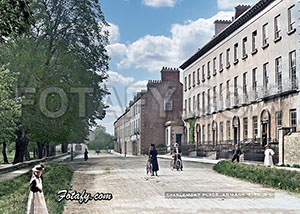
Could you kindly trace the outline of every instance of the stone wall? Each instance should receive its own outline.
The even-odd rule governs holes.
[[[298,133],[293,133],[284,137],[284,164],[287,164],[292,165],[296,164],[300,165],[300,132],[296,132]]]

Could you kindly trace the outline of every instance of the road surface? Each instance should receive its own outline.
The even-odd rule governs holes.
[[[76,191],[81,192],[85,189],[89,193],[94,196],[97,192],[108,193],[112,193],[113,199],[109,201],[97,201],[91,200],[86,203],[80,204],[76,201],[72,201],[68,200],[65,209],[64,214],[68,214],[91,213],[95,214],[122,213],[161,213],[184,214],[182,213],[221,214],[300,214],[300,197],[290,194],[286,192],[262,187],[262,186],[222,175],[217,173],[212,170],[212,165],[199,163],[185,162],[183,171],[172,171],[169,167],[169,160],[159,159],[160,168],[158,177],[147,176],[145,172],[146,157],[123,157],[101,153],[101,155],[91,154],[89,161],[84,161],[82,157],[77,157],[71,165],[77,170],[74,175],[72,192]],[[270,192],[276,195],[272,198],[217,198],[209,199],[205,198],[183,199],[170,199],[165,197],[165,192],[239,192],[262,193]]]

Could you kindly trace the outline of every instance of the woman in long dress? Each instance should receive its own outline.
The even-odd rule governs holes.
[[[28,201],[27,210],[27,214],[48,214],[48,212],[44,196],[43,192],[42,181],[42,173],[44,168],[45,167],[41,164],[36,166],[31,170],[33,171],[31,180],[30,181],[30,191]]]
[[[156,176],[158,176],[157,172],[159,169],[157,158],[157,151],[155,147],[155,144],[151,144],[149,154],[149,158],[151,162],[152,166],[152,172],[151,176],[155,176],[154,175],[155,172]]]
[[[268,146],[266,146],[265,155],[264,161],[264,165],[269,167],[273,167],[274,163],[273,165],[273,155],[276,153]]]

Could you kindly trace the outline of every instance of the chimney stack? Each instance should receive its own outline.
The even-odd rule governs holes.
[[[252,6],[249,5],[239,5],[235,7],[235,19],[236,19],[241,15]]]
[[[230,20],[217,20],[214,22],[215,26],[215,36],[217,35],[229,25],[232,23]]]
[[[165,82],[168,81],[174,81],[179,82],[180,76],[180,72],[178,68],[173,68],[163,67],[161,71],[161,81]]]

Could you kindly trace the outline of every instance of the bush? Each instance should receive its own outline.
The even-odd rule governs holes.
[[[58,203],[57,200],[57,191],[64,189],[69,189],[71,185],[72,175],[73,177],[73,171],[70,166],[56,163],[45,164],[45,169],[43,175],[43,188],[49,214],[61,214],[63,213],[65,201]],[[30,169],[30,171],[17,177],[0,182],[0,214],[22,214],[26,213],[28,196],[29,194],[29,184],[31,177],[32,173]]]
[[[162,144],[160,144],[156,146],[157,149],[161,149],[166,148],[166,145]]]
[[[249,181],[255,183],[261,184],[265,186],[286,190],[291,192],[300,193],[300,172],[284,170],[284,169],[269,168],[267,167],[255,165],[250,165],[237,163],[233,163],[229,161],[221,161],[213,167],[214,170],[220,173],[225,175],[234,177]]]

